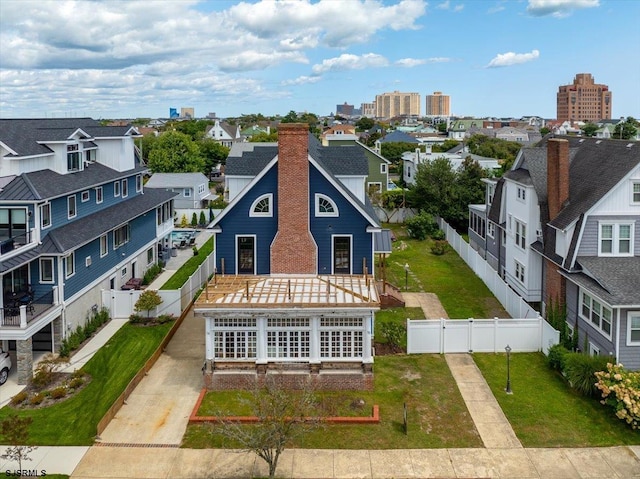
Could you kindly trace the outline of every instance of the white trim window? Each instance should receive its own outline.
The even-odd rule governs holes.
[[[523,187],[518,186],[517,189],[517,198],[522,202],[526,202],[526,189]]]
[[[89,201],[90,197],[90,194],[88,190],[84,191],[82,191],[81,196],[81,202],[85,202]]]
[[[100,256],[101,258],[107,255],[108,253],[108,237],[105,233],[104,235],[100,236]]]
[[[635,180],[637,181],[632,181],[631,188],[631,203],[635,205],[640,204],[640,181]]]
[[[103,202],[103,187],[101,186],[95,188],[96,194],[96,204],[99,204]]]
[[[526,224],[518,220],[515,220],[515,241],[516,245],[522,249],[526,249]]]
[[[67,197],[68,203],[68,217],[69,219],[73,218],[77,216],[77,211],[76,196],[72,195]]]
[[[54,258],[48,257],[40,258],[40,269],[39,273],[40,277],[39,279],[40,283],[44,283],[53,284],[54,282]]]
[[[601,222],[599,223],[598,256],[633,256],[634,228],[634,222],[623,223]]]
[[[51,208],[51,203],[46,203],[40,206],[40,210],[41,228],[44,229],[50,227],[52,223]]]
[[[494,222],[488,221],[487,224],[487,236],[493,238],[495,238],[495,228],[496,226]]]
[[[120,183],[119,181],[115,181],[114,184],[114,197],[119,197],[120,195]]]
[[[311,335],[310,320],[307,318],[267,318],[267,357],[270,359],[285,359],[310,358],[310,333]]]
[[[154,256],[154,248],[152,247],[147,250],[147,265],[149,265],[153,264],[155,259]]]
[[[137,174],[135,178],[136,184],[136,192],[138,192],[138,193],[142,191],[143,187],[142,175],[141,174]]]
[[[242,318],[216,318],[212,320],[212,325],[214,332],[213,336],[214,350],[214,359],[255,359],[257,355],[257,328],[256,319]]]
[[[591,325],[603,332],[606,337],[611,338],[612,310],[604,305],[600,300],[583,291],[581,293],[581,301],[580,316],[591,323]]]
[[[113,239],[114,243],[113,248],[114,250],[125,244],[129,242],[130,238],[130,228],[128,223],[118,228],[113,231]]]
[[[338,217],[339,215],[338,209],[336,204],[331,198],[326,195],[319,193],[315,193],[315,215],[319,217]]]
[[[252,204],[249,211],[249,217],[273,217],[273,193],[268,193],[258,197]]]
[[[184,188],[183,191],[183,196],[186,198],[190,198],[192,196],[191,193],[191,189],[189,188]]]
[[[122,193],[122,198],[124,198],[128,196],[128,179],[123,179],[121,183],[122,183],[121,189]]]
[[[75,252],[73,252],[64,258],[65,268],[65,278],[69,278],[75,274]]]
[[[627,327],[627,346],[636,346],[640,345],[640,312],[636,311],[637,312],[629,312],[627,318],[628,316]]]
[[[321,318],[320,323],[320,358],[362,358],[364,350],[363,342],[364,340],[364,329],[363,318]]]
[[[67,145],[67,170],[70,172],[80,171],[81,167],[80,157],[79,146],[78,144],[73,144],[71,145]]]
[[[516,260],[514,260],[515,266],[515,276],[516,278],[520,283],[524,284],[525,280],[525,267],[523,264]]]
[[[387,168],[388,165],[385,163],[381,163],[380,166],[380,173],[383,174],[387,174],[388,169]]]

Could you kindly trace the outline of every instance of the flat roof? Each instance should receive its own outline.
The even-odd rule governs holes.
[[[374,278],[369,275],[299,275],[267,276],[227,275],[225,276],[214,276],[209,282],[194,304],[194,308],[201,312],[223,308],[236,309],[256,309],[325,308],[371,308],[376,309],[380,306]]]

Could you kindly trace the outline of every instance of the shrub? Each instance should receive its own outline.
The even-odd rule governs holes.
[[[560,344],[557,344],[549,348],[547,359],[548,364],[550,368],[560,372],[564,371],[565,364],[565,360],[566,356],[570,351]]]
[[[134,313],[129,316],[129,322],[132,324],[141,324],[145,322],[146,322],[146,318],[138,314]]]
[[[41,404],[44,400],[45,399],[45,395],[42,393],[38,393],[34,395],[33,395],[29,401],[31,405],[37,405]]]
[[[76,389],[78,388],[84,384],[84,379],[81,377],[74,377],[69,381],[68,386],[69,388]]]
[[[21,392],[12,397],[10,401],[11,405],[16,406],[22,404],[28,397],[28,393],[25,391],[21,391]]]
[[[181,218],[180,225],[183,228],[185,228],[189,226],[188,220],[187,219],[186,214],[183,214]]]
[[[51,384],[55,378],[55,373],[63,363],[68,362],[62,358],[57,357],[52,354],[46,354],[40,361],[37,366],[32,380],[34,385],[41,387],[45,387]]]
[[[174,320],[176,318],[171,314],[162,314],[157,317],[157,323],[162,324],[170,322]]]
[[[196,227],[198,223],[198,218],[196,212],[193,212],[191,221],[191,225],[192,227]]]
[[[405,221],[405,223],[409,236],[414,239],[423,240],[435,233],[438,229],[438,225],[431,215],[422,210],[419,214]]]
[[[640,429],[640,372],[632,372],[625,369],[622,364],[615,364],[607,363],[606,367],[607,371],[600,371],[595,373],[597,380],[596,387],[601,393],[603,398],[600,402],[613,408],[617,417],[627,423],[634,429]]]
[[[446,237],[445,232],[439,229],[438,228],[431,236],[431,238],[434,240],[445,240]]]
[[[567,379],[575,390],[586,396],[595,396],[597,391],[595,386],[596,378],[595,373],[605,369],[609,358],[600,356],[593,356],[586,354],[569,352],[565,356],[565,364],[564,371]]]
[[[54,388],[50,393],[50,397],[54,399],[59,399],[65,397],[67,393],[67,389],[63,386],[59,386],[61,387]]]
[[[162,267],[160,264],[156,263],[157,264],[154,264],[144,273],[143,278],[143,282],[142,280],[143,285],[149,285],[162,271]]]
[[[206,217],[203,210],[202,212],[201,210],[199,217],[199,225],[203,227],[206,225]]]
[[[212,200],[209,204],[210,207],[216,209],[221,209],[226,208],[227,204],[224,200],[223,196],[217,196],[219,197],[214,200]]]
[[[383,322],[380,326],[382,336],[394,352],[398,352],[401,351],[403,341],[406,335],[406,331],[403,325],[399,323],[395,322]]]
[[[442,255],[446,253],[448,248],[448,243],[444,240],[438,240],[433,243],[433,244],[430,249],[431,253],[435,255]]]
[[[85,326],[78,325],[75,331],[61,341],[61,345],[59,355],[66,358],[83,343],[86,339],[90,337],[104,324],[109,320],[109,311],[107,308],[103,308],[98,311],[92,312],[90,317],[88,314],[85,322]]]

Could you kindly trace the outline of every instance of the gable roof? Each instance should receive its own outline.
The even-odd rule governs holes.
[[[632,257],[578,257],[577,261],[582,268],[584,272],[564,273],[566,277],[576,284],[592,292],[612,306],[631,306],[638,307],[640,303],[640,290],[637,286],[640,279],[640,256]]]
[[[182,187],[186,187],[204,183],[207,184],[208,180],[204,174],[199,172],[195,172],[193,173],[154,173],[149,179],[145,185],[148,188],[159,188]]]
[[[384,136],[380,141],[381,143],[394,142],[419,143],[417,139],[401,131],[396,130]]]
[[[15,178],[0,190],[0,200],[12,200],[35,201],[54,198],[77,191],[102,185],[110,181],[128,177],[137,172],[148,171],[145,167],[139,166],[131,170],[120,172],[98,163],[90,163],[81,171],[68,174],[60,174],[48,169],[25,173]]]

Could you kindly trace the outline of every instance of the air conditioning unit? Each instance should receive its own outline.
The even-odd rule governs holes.
[[[87,256],[85,259],[85,266],[88,267],[92,264],[92,260],[91,256]]]
[[[542,237],[542,231],[541,229],[537,229],[536,232],[536,237]]]

